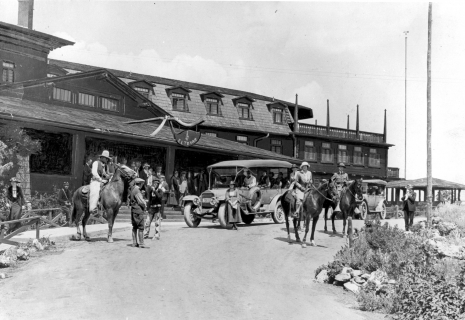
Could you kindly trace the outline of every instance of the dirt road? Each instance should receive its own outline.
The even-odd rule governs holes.
[[[316,235],[317,247],[302,249],[299,244],[287,244],[284,226],[271,223],[254,224],[241,227],[239,231],[225,230],[213,225],[205,226],[194,229],[181,225],[164,227],[161,241],[149,241],[150,249],[131,248],[130,231],[114,234],[114,244],[107,244],[104,238],[99,238],[92,242],[67,242],[63,253],[39,258],[30,262],[15,273],[13,277],[0,282],[0,319],[264,319],[341,319],[345,320],[382,319],[376,315],[355,310],[355,302],[349,293],[343,294],[343,289],[319,284],[313,282],[314,272],[318,266],[330,260],[345,241],[339,236],[327,235],[318,230]],[[322,229],[321,221],[317,229]]]

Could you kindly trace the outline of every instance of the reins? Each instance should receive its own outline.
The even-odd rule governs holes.
[[[321,191],[312,184],[314,183],[310,183],[310,184],[314,189],[315,190],[322,196],[327,200],[332,201],[330,202],[334,202],[334,200],[330,199],[321,193]],[[310,188],[308,188],[305,192],[304,190],[304,194],[310,191]],[[327,183],[328,185],[328,189],[325,190],[328,191],[329,187],[329,182]]]

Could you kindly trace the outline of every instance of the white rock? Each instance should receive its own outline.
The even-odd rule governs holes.
[[[355,283],[362,284],[363,284],[367,281],[359,276],[358,276],[353,279]]]
[[[369,281],[373,281],[377,280],[378,281],[381,283],[383,281],[388,278],[387,275],[384,271],[379,270],[372,272],[368,280]]]
[[[365,280],[368,280],[370,278],[370,274],[366,273],[360,276],[360,277]]]
[[[1,257],[0,255],[0,267],[9,267],[14,264],[14,261],[9,257],[7,257],[2,255]]]
[[[355,284],[351,282],[346,282],[348,283],[344,283],[344,287],[345,289],[354,293],[357,293],[359,291],[359,287]]]
[[[361,271],[359,270],[352,270],[350,273],[352,277],[356,277],[361,275]]]
[[[37,250],[41,251],[45,249],[44,248],[42,244],[36,239],[33,240],[33,245],[35,246]]]
[[[353,270],[352,268],[348,267],[343,267],[342,272],[341,270],[340,274],[350,274]]]
[[[0,279],[5,279],[6,277],[7,276],[3,273],[0,273]]]
[[[336,275],[335,280],[340,282],[344,282],[342,283],[349,281],[351,278],[350,274],[344,273],[345,274],[341,274],[343,273]]]
[[[29,254],[26,250],[19,248],[16,252],[17,258],[20,260],[28,260],[29,258]]]
[[[327,270],[323,270],[317,275],[316,280],[319,283],[323,283],[327,282],[329,278],[328,275]]]
[[[396,284],[396,280],[392,279],[391,278],[388,282],[388,284]]]

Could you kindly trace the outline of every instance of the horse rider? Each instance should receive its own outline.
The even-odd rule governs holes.
[[[144,184],[145,180],[140,178],[136,178],[132,187],[130,191],[130,197],[131,215],[133,247],[148,248],[144,244],[144,224],[145,220],[144,218],[144,214],[146,210],[146,203],[141,192],[142,185]]]
[[[69,188],[69,182],[65,181],[63,184],[63,188],[59,190],[58,197],[58,202],[62,207],[62,209],[66,215],[66,218],[68,222],[68,226],[71,226],[72,223],[71,218],[71,204],[72,194]]]
[[[338,165],[338,172],[334,173],[330,180],[336,185],[338,194],[337,203],[336,207],[334,211],[335,212],[340,212],[339,204],[342,190],[345,185],[349,180],[348,174],[344,172],[345,164],[341,161]]]
[[[153,238],[160,239],[160,230],[162,218],[163,195],[166,190],[162,185],[162,181],[154,175],[152,182],[152,186],[147,186],[147,195],[148,215],[145,224],[145,230],[144,239],[149,238],[150,228],[152,221],[155,220],[155,234]]]
[[[301,217],[300,213],[302,206],[304,197],[304,193],[307,189],[309,185],[313,183],[312,174],[309,170],[310,166],[308,162],[303,162],[300,166],[300,171],[295,172],[295,178],[294,187],[296,195],[297,200],[296,207],[296,212],[294,213],[294,217]]]
[[[91,214],[96,215],[98,211],[97,207],[99,199],[101,187],[111,178],[110,174],[108,172],[108,164],[111,159],[108,151],[104,150],[100,156],[98,160],[94,161],[92,165],[92,177],[90,185],[89,204],[89,210]]]

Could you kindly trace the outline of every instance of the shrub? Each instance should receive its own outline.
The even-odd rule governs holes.
[[[462,237],[465,237],[465,206],[460,206],[452,204],[445,204],[445,205],[437,207],[435,211],[434,210],[434,215],[443,219],[442,221],[455,223],[458,227],[461,233]]]
[[[390,313],[393,308],[395,301],[395,291],[393,288],[389,288],[385,293],[376,293],[376,285],[373,283],[369,283],[361,289],[357,296],[357,300],[362,311],[380,311],[386,313]]]

